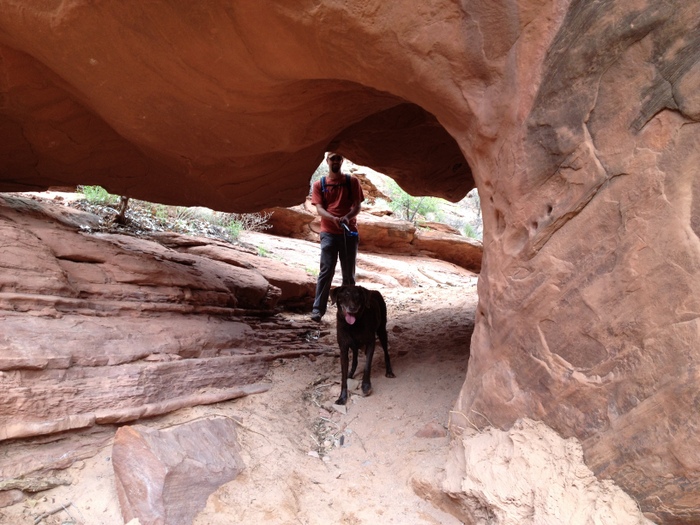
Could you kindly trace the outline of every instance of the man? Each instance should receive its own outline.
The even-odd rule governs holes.
[[[330,290],[338,258],[340,259],[343,285],[355,285],[355,267],[359,238],[357,232],[356,217],[360,211],[364,195],[359,181],[355,176],[342,174],[341,167],[344,160],[340,154],[329,153],[326,160],[329,167],[329,175],[315,182],[312,189],[312,202],[321,218],[321,229],[320,238],[321,250],[320,267],[311,319],[319,323],[326,311]]]

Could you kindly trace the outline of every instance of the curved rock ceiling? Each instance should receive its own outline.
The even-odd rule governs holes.
[[[481,196],[485,226],[484,259],[479,285],[480,303],[466,381],[456,407],[452,427],[492,424],[507,429],[521,416],[541,420],[564,436],[581,439],[588,464],[601,478],[612,478],[633,496],[652,519],[672,523],[700,521],[700,464],[698,378],[700,324],[697,174],[700,161],[700,3],[687,1],[599,0],[366,1],[232,2],[214,0],[205,3],[48,1],[2,2],[0,33],[0,190],[26,190],[73,184],[101,184],[113,192],[166,203],[200,204],[223,210],[247,211],[302,202],[310,176],[327,148],[392,175],[406,190],[458,200],[476,183]]]
[[[458,85],[440,80],[463,75],[462,50],[468,43],[457,21],[463,14],[453,6],[447,11],[419,8],[414,18],[405,17],[406,6],[371,7],[319,6],[311,2],[291,8],[275,2],[209,2],[205,6],[171,2],[121,3],[66,2],[6,3],[0,22],[0,48],[3,101],[0,116],[0,190],[33,190],[57,185],[100,184],[115,193],[166,203],[206,205],[221,210],[250,211],[272,206],[302,203],[310,176],[328,148],[338,149],[353,160],[393,175],[409,192],[426,192],[453,200],[461,199],[475,184],[459,146],[435,116],[439,111],[451,126],[459,125],[469,110]],[[440,38],[423,26],[422,14],[438,23]],[[435,51],[458,60],[436,64],[427,54]]]

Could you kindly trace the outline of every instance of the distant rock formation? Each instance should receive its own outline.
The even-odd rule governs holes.
[[[481,270],[482,251],[482,242],[461,236],[458,232],[452,231],[445,225],[430,227],[429,223],[423,228],[418,228],[411,222],[394,219],[383,214],[375,215],[370,208],[370,212],[361,212],[358,218],[358,230],[360,234],[360,250],[370,252],[425,256],[447,261],[477,273]],[[320,219],[307,199],[305,204],[290,208],[272,208],[264,211],[272,213],[268,221],[271,227],[267,233],[306,240],[319,241]]]

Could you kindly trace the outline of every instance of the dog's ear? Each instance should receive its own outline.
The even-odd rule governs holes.
[[[337,287],[337,288],[332,289],[331,288],[329,297],[331,302],[331,306],[335,304],[337,300],[337,294],[341,287]]]

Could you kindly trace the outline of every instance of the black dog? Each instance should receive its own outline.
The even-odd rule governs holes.
[[[342,377],[341,384],[341,392],[336,404],[343,405],[347,402],[347,378],[354,376],[358,361],[358,351],[361,346],[365,347],[366,360],[362,383],[362,391],[365,396],[370,395],[372,390],[370,381],[371,367],[377,335],[384,350],[386,373],[386,377],[395,377],[392,370],[388,350],[388,340],[386,328],[387,320],[387,309],[386,304],[380,292],[353,285],[344,285],[330,291],[331,302],[337,305],[337,340],[340,348]],[[349,351],[352,347],[353,353],[352,367],[348,373],[349,357]]]

